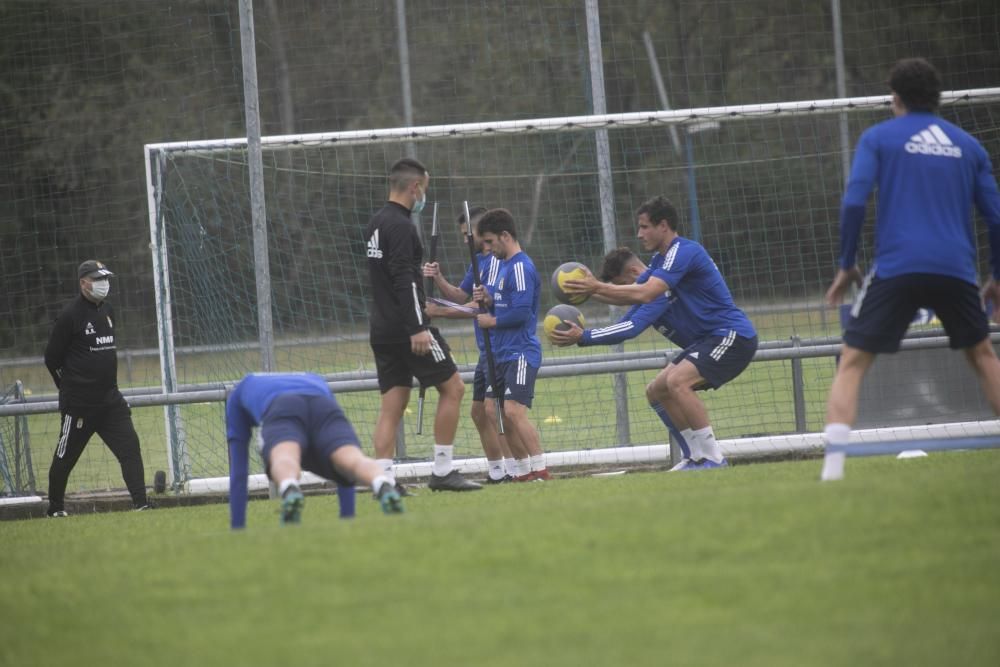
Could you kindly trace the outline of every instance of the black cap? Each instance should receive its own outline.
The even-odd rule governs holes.
[[[86,260],[78,267],[78,278],[89,277],[93,279],[98,279],[107,278],[114,275],[102,262],[95,260]]]

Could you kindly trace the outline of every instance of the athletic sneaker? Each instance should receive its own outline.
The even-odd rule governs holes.
[[[471,491],[483,489],[482,485],[464,478],[457,470],[453,469],[447,475],[439,476],[433,473],[427,486],[433,491]]]
[[[288,489],[282,499],[280,523],[283,525],[290,524],[301,524],[301,515],[304,505],[304,496],[298,488],[293,486]]]
[[[729,465],[726,459],[724,457],[721,462],[716,462],[709,459],[701,459],[694,461],[687,467],[683,470],[703,470],[726,467]]]
[[[48,511],[47,516],[51,518],[61,518],[69,516],[67,512],[63,510],[59,510],[55,511]]]
[[[395,485],[395,489],[399,496],[404,498],[407,497],[416,496],[417,494],[413,492],[410,488],[405,486],[400,482],[397,481]]]
[[[401,513],[405,512],[401,496],[396,487],[386,483],[380,487],[379,491],[375,496],[385,514]]]
[[[143,505],[136,507],[133,508],[133,511],[137,512],[150,510],[152,509],[152,505],[148,504],[143,504]]]
[[[494,479],[490,477],[486,478],[483,483],[487,485],[492,485],[508,483],[514,481],[514,477],[506,473],[504,476],[498,479]]]
[[[551,481],[552,477],[547,468],[543,468],[545,469],[531,472],[535,479],[532,481]]]
[[[690,469],[695,465],[692,459],[684,457],[677,464],[670,468],[668,472],[682,471],[685,470]]]

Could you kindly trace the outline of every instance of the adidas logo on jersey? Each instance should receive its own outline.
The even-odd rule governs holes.
[[[932,124],[917,134],[913,135],[905,145],[905,150],[912,154],[918,154],[962,158],[961,148],[956,146],[937,124]]]
[[[379,246],[379,231],[376,229],[367,244],[367,257],[370,258],[380,259],[383,257],[383,253]]]

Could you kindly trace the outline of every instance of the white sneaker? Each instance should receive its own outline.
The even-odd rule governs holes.
[[[688,458],[682,458],[679,463],[670,468],[668,472],[682,471],[686,469],[695,465],[692,459]]]
[[[63,510],[58,510],[60,511],[51,512],[47,514],[48,517],[53,518],[60,518],[69,516],[67,512]]]

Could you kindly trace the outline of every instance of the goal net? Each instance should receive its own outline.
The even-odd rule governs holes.
[[[469,257],[455,222],[463,203],[512,210],[521,242],[544,279],[562,262],[576,259],[597,270],[606,249],[605,230],[609,224],[618,244],[635,248],[634,209],[651,196],[666,194],[682,212],[681,235],[698,238],[714,258],[740,306],[746,309],[758,330],[764,354],[724,390],[705,395],[717,435],[726,440],[821,430],[824,402],[836,362],[830,353],[795,356],[794,349],[838,341],[840,316],[820,304],[838,253],[838,209],[844,186],[840,121],[846,117],[852,146],[862,130],[890,115],[885,96],[733,107],[264,138],[263,151],[275,370],[317,372],[338,383],[338,397],[368,448],[379,405],[368,338],[368,283],[364,231],[369,218],[386,201],[388,168],[397,158],[414,153],[431,171],[428,206],[415,223],[427,239],[433,203],[438,205],[441,240],[438,260],[447,279],[458,284]],[[172,389],[221,387],[260,367],[257,286],[245,140],[147,145],[153,246],[165,380]],[[625,344],[623,353],[606,348],[558,349],[543,341],[544,363],[551,373],[539,380],[532,414],[547,452],[664,443],[665,431],[645,401],[644,387],[674,348],[653,330]],[[221,475],[227,471],[223,403],[172,406],[168,422],[176,479]],[[1000,89],[946,93],[941,115],[972,132],[993,155],[1000,155]],[[614,218],[602,221],[596,138],[606,132],[611,151]],[[401,436],[407,456],[425,458],[433,445],[429,425],[436,398],[429,393],[424,435],[416,435],[415,404],[407,415]],[[478,354],[469,324],[439,321],[461,368],[472,369]],[[472,420],[462,419],[455,449],[460,456],[481,455]],[[976,384],[970,384],[949,399],[967,406],[973,421],[984,410]],[[581,307],[589,324],[608,322],[615,314],[593,300]],[[886,414],[875,427],[915,423]],[[897,387],[918,402],[919,382]],[[871,224],[858,260],[868,265]],[[543,286],[542,313],[555,303],[547,285]],[[602,364],[603,373],[580,372],[578,364]],[[954,414],[930,416],[930,422],[960,421]],[[913,330],[937,331],[930,318]]]

